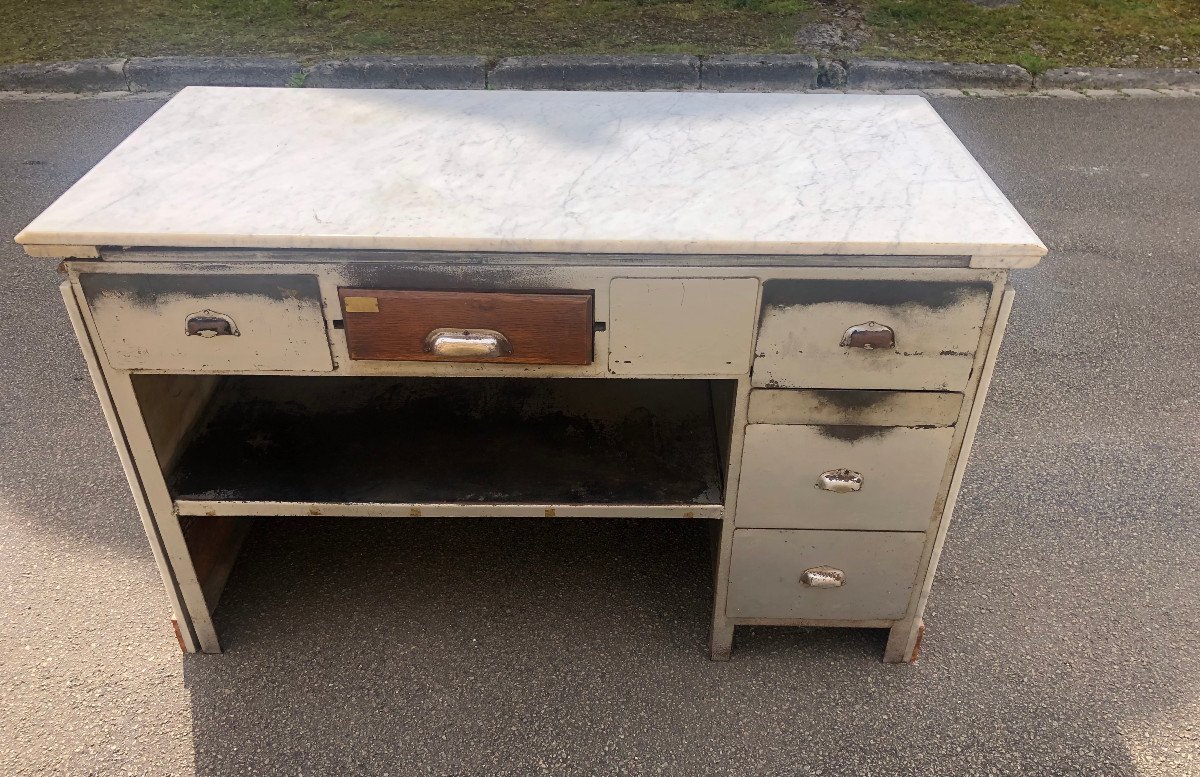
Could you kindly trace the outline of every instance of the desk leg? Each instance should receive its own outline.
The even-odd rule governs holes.
[[[727,661],[731,659],[735,627],[725,614],[733,528],[733,521],[726,517],[716,528],[714,540],[714,605],[710,630],[710,658],[714,661]]]
[[[201,587],[194,570],[190,554],[154,453],[128,374],[106,367],[92,339],[87,323],[85,306],[78,300],[69,282],[64,282],[60,288],[120,459],[166,588],[172,612],[171,622],[180,647],[186,652],[220,653],[221,649]]]
[[[723,619],[714,619],[710,634],[710,658],[714,661],[727,661],[731,660],[735,626],[727,620]]]
[[[914,638],[910,620],[904,620],[892,627],[889,632],[884,661],[888,663],[915,663],[919,656],[921,643],[925,630],[924,620],[919,620]]]
[[[732,414],[729,420],[729,446],[726,452],[726,485],[725,514],[718,526],[714,527],[714,598],[710,636],[710,658],[714,661],[729,661],[732,653],[735,625],[726,615],[728,583],[735,523],[737,487],[739,481],[749,399],[751,387],[748,376],[739,379]]]

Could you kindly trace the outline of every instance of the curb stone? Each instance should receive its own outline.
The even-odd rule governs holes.
[[[700,87],[705,90],[718,91],[751,91],[755,92],[792,91],[804,91],[817,87],[820,70],[820,66],[815,56],[777,54],[773,55],[713,55],[700,60]]]
[[[677,90],[835,92],[844,88],[867,93],[915,89],[931,94],[941,90],[1020,92],[1068,98],[1067,92],[1097,97],[1122,96],[1120,89],[1158,90],[1160,94],[1180,97],[1200,95],[1200,70],[1129,68],[1059,68],[1034,76],[1015,65],[853,59],[844,61],[793,54],[760,55],[528,56],[505,58],[490,66],[485,58],[473,56],[379,56],[320,61],[305,67],[295,58],[213,57],[143,57],[0,65],[0,92],[52,93],[171,92],[192,85],[375,88]]]
[[[836,60],[823,59],[819,61],[820,68],[817,86],[821,88],[832,89],[839,89],[847,86],[847,69],[845,64]]]
[[[1036,77],[1037,88],[1056,86],[1085,89],[1160,88],[1165,87],[1200,86],[1200,70],[1187,70],[1171,68],[1152,69],[1148,68],[1058,68],[1049,70]]]
[[[487,82],[488,89],[629,90],[694,90],[700,88],[700,59],[690,55],[605,56],[563,56],[551,55],[502,58],[490,71]]]
[[[1077,100],[1086,99],[1086,95],[1078,91],[1062,88],[1044,89],[1040,91],[1048,96],[1066,99],[1073,99]]]
[[[125,71],[126,59],[87,59],[85,60],[0,66],[0,90],[85,91],[129,91]]]
[[[286,86],[291,78],[301,71],[301,64],[295,59],[234,57],[135,57],[128,60],[125,68],[129,91],[168,91],[194,85],[211,86]]]
[[[1120,90],[1126,95],[1133,98],[1157,98],[1165,96],[1161,93],[1152,89],[1140,88],[1128,88]]]
[[[305,87],[433,89],[485,89],[487,79],[487,58],[480,56],[405,56],[381,57],[354,57],[343,60],[321,61],[306,69]]]
[[[1028,71],[1016,65],[856,59],[846,62],[846,87],[853,89],[943,88],[966,89],[1032,89],[1033,77]]]

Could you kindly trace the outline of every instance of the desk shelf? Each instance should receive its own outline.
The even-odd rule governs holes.
[[[723,475],[717,426],[713,392],[709,380],[692,380],[230,376],[221,380],[165,474],[179,513],[187,515],[505,516],[594,517],[722,517]],[[140,376],[147,382],[163,376]]]

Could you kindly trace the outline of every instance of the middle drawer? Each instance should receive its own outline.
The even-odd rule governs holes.
[[[738,528],[772,528],[925,531],[929,526],[945,473],[954,434],[954,427],[919,428],[915,427],[751,424],[747,427],[736,511]]]
[[[432,291],[339,288],[349,357],[358,360],[430,361],[563,365],[586,365],[593,359],[593,296],[591,292],[529,293]]]

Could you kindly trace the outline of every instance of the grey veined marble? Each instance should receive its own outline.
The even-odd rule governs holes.
[[[1012,267],[1034,265],[1047,249],[925,100],[917,96],[802,95],[792,94],[430,91],[190,87],[178,94],[17,237],[26,246],[135,246],[664,253],[971,255],[975,266]]]

